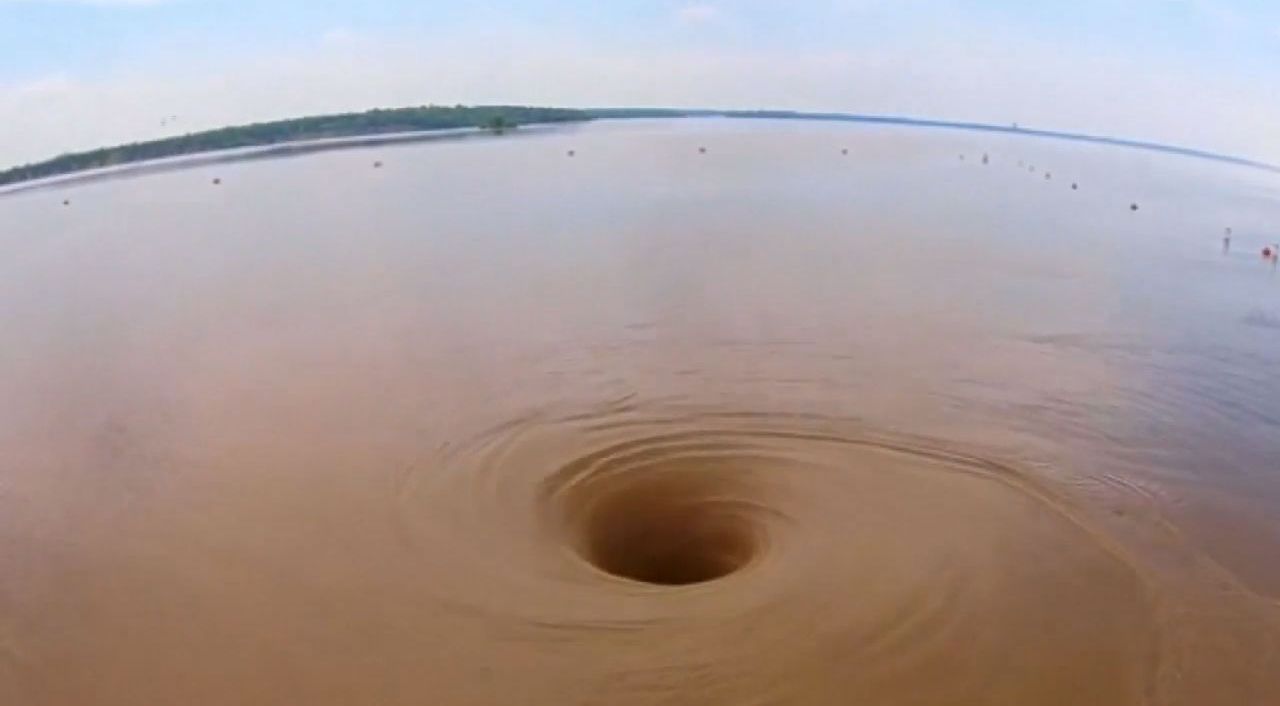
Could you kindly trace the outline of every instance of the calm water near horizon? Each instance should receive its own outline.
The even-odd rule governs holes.
[[[1178,156],[1020,136],[888,126],[716,120],[605,122],[526,135],[350,149],[107,180],[0,196],[0,703],[41,705],[232,704],[556,704],[1249,705],[1280,704],[1280,273],[1259,251],[1280,239],[1280,174]]]

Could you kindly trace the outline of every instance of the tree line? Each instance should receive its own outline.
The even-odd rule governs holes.
[[[592,116],[583,110],[516,106],[459,106],[427,106],[308,117],[223,128],[155,140],[62,155],[49,160],[0,171],[0,186],[87,170],[150,160],[221,150],[255,147],[305,140],[472,127],[502,131],[524,124],[590,120]]]

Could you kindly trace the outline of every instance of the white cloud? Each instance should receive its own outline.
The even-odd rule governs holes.
[[[69,92],[75,89],[75,83],[68,75],[61,73],[55,73],[24,81],[13,86],[13,90],[19,95],[36,96],[46,96]]]
[[[715,20],[719,17],[720,13],[718,8],[712,5],[706,4],[689,4],[676,9],[675,16],[680,23],[687,25],[691,25],[704,24]]]

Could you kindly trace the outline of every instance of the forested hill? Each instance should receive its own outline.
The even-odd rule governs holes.
[[[581,121],[592,119],[590,114],[580,110],[515,106],[426,106],[418,107],[310,117],[223,128],[168,138],[64,155],[46,161],[0,171],[0,186],[87,170],[149,160],[230,149],[265,146],[294,141],[472,127],[502,130],[524,124]]]

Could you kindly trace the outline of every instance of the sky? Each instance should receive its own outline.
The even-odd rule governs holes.
[[[838,111],[1000,123],[1166,142],[1280,163],[1280,0],[691,0],[363,0],[0,0],[0,168],[67,152],[239,123],[311,114],[424,104],[509,103],[579,107],[648,106]]]

